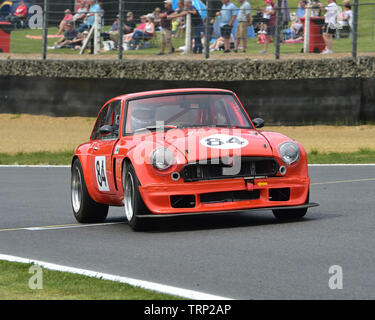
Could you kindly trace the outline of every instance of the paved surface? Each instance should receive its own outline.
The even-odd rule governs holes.
[[[320,207],[311,209],[304,220],[291,223],[278,223],[270,212],[197,218],[187,217],[164,220],[158,223],[154,232],[134,233],[124,222],[122,208],[111,208],[108,221],[116,224],[77,227],[71,211],[69,194],[70,178],[70,168],[0,168],[0,253],[13,255],[161,283],[233,298],[246,299],[375,299],[375,214],[374,210],[375,188],[375,166],[332,166],[309,168],[312,180],[311,201],[320,202]],[[343,269],[343,290],[331,290],[328,286],[329,275],[328,270],[331,265],[340,265]],[[64,225],[62,229],[41,229],[27,230],[18,228],[47,226]]]

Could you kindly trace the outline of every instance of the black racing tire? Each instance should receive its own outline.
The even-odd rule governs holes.
[[[122,178],[123,187],[124,193],[124,206],[125,216],[131,228],[135,231],[143,231],[148,229],[149,225],[148,220],[144,218],[140,218],[139,215],[150,213],[144,202],[140,193],[139,188],[140,184],[133,166],[131,163],[124,163],[123,167]]]
[[[297,220],[301,219],[306,215],[308,208],[304,208],[302,209],[296,209],[272,210],[274,217],[278,219],[280,221],[290,221]],[[309,203],[309,191],[305,203]]]
[[[109,206],[105,204],[101,204],[94,201],[91,197],[87,189],[80,160],[78,158],[73,161],[71,172],[71,200],[73,212],[75,217],[78,222],[83,223],[95,223],[104,222],[108,214]]]

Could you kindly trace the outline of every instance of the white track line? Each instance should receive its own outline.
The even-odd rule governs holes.
[[[233,300],[228,298],[196,291],[161,284],[132,278],[109,274],[88,270],[65,266],[32,259],[23,258],[15,256],[0,254],[0,260],[29,264],[35,264],[47,269],[55,271],[66,272],[106,280],[114,281],[127,284],[145,289],[189,299],[200,300]]]

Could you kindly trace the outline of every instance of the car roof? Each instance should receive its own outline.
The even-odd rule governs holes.
[[[183,93],[187,93],[192,92],[197,93],[197,92],[228,93],[233,93],[232,91],[224,89],[206,88],[187,88],[183,89],[170,89],[158,90],[146,91],[134,93],[127,94],[116,97],[115,99],[126,99],[144,97],[154,95],[166,94]]]

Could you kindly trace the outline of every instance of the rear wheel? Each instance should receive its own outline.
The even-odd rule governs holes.
[[[133,166],[129,163],[130,164],[124,164],[122,176],[124,195],[124,208],[126,219],[128,220],[129,224],[134,231],[138,231],[146,229],[147,225],[147,221],[139,217],[139,215],[148,213],[148,210],[144,203],[140,193],[139,188],[140,183],[138,179]]]
[[[301,219],[306,215],[308,208],[304,208],[302,209],[292,209],[276,210],[272,210],[274,217],[281,221],[285,221],[296,220]],[[309,202],[309,191],[307,197],[307,198],[305,203],[308,204]]]
[[[85,181],[81,164],[78,158],[73,163],[71,171],[71,200],[73,212],[75,217],[78,222],[85,223],[104,222],[108,214],[109,205],[107,205],[98,203],[93,200],[88,192]]]

